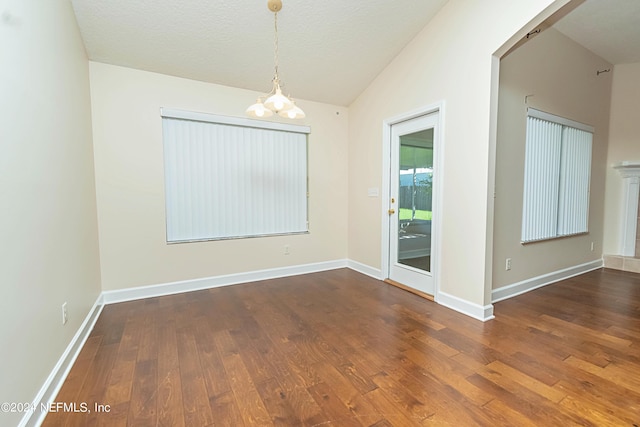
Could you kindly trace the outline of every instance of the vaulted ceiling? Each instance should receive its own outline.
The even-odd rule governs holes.
[[[89,0],[71,0],[89,58],[101,62],[263,92],[270,91],[274,68],[274,14],[267,9],[267,0],[118,0],[101,1]],[[278,15],[280,70],[285,92],[297,98],[348,106],[443,6],[448,0],[374,0],[358,1],[328,0],[318,1],[284,0],[283,9]],[[555,28],[612,63],[640,62],[640,0],[586,0],[572,12],[555,24]]]
[[[554,25],[556,29],[612,64],[620,64],[640,62],[640,0],[587,0]]]
[[[263,92],[269,92],[274,71],[274,15],[267,7],[267,0],[71,0],[88,55],[91,60]],[[440,9],[447,0],[377,0],[355,1],[333,0],[312,1],[304,0],[283,0],[283,8],[278,14],[280,76],[284,84],[283,90],[298,98],[341,105],[349,105],[379,73]]]

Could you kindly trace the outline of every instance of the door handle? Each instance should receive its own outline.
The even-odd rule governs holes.
[[[395,210],[393,209],[389,209],[388,212],[389,215],[391,215],[395,213]]]

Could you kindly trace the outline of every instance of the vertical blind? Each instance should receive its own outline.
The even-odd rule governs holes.
[[[285,126],[285,130],[252,126],[263,122],[237,118],[229,123],[219,122],[225,118],[199,114],[171,114],[171,110],[163,110],[163,137],[164,151],[167,242],[178,242],[247,237],[307,232],[307,127]],[[303,131],[291,131],[298,127]]]
[[[522,229],[521,239],[523,243],[588,232],[589,192],[593,127],[529,108],[527,119]]]

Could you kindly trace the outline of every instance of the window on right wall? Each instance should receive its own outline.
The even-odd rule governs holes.
[[[521,239],[522,243],[526,243],[585,233],[588,232],[588,223],[593,127],[541,111],[529,108],[527,114],[522,230]]]

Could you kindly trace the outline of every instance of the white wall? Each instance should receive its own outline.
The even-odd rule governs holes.
[[[162,135],[160,108],[164,107],[223,115],[245,117],[244,111],[259,95],[254,92],[93,62],[90,65],[97,196],[103,290],[112,290],[289,266],[345,259],[347,252],[347,148],[348,116],[346,108],[299,100],[299,104],[309,118],[294,122],[311,126],[309,141],[310,234],[167,245],[166,241]],[[284,255],[284,244],[290,245],[291,255]]]
[[[609,63],[550,27],[501,60],[498,118],[494,244],[493,288],[498,288],[559,270],[602,259],[605,169],[609,126],[609,107],[611,95],[611,73],[597,75],[597,71],[613,67]],[[526,126],[526,107],[534,108],[593,126],[595,130],[593,140],[588,234],[522,245],[520,241],[522,220]],[[505,271],[505,258],[512,258],[512,270]],[[591,241],[595,248],[591,252]]]
[[[349,150],[349,258],[381,269],[381,199],[367,197],[367,187],[382,187],[382,124],[385,119],[434,103],[445,101],[443,145],[444,153],[441,268],[439,278],[442,291],[482,307],[490,302],[492,215],[492,152],[490,137],[493,54],[516,34],[525,35],[522,30],[531,20],[550,13],[566,1],[541,0],[522,2],[503,0],[477,2],[450,0],[417,37],[407,46],[350,107]]]
[[[618,171],[612,168],[612,165],[622,161],[631,161],[640,162],[640,132],[638,127],[640,106],[640,63],[618,65],[614,66],[611,106],[609,145],[607,157],[604,249],[604,254],[621,255],[621,235],[620,226],[622,218],[622,179]]]
[[[0,21],[0,176],[0,197],[2,204],[0,227],[0,280],[2,292],[0,299],[0,359],[2,366],[0,377],[0,402],[30,402],[36,395],[99,295],[100,283],[91,130],[88,63],[70,4],[64,0],[16,0],[4,3],[0,11],[10,16]],[[0,413],[0,426],[16,425],[23,414]],[[69,321],[64,327],[61,321],[61,304],[68,301]]]

